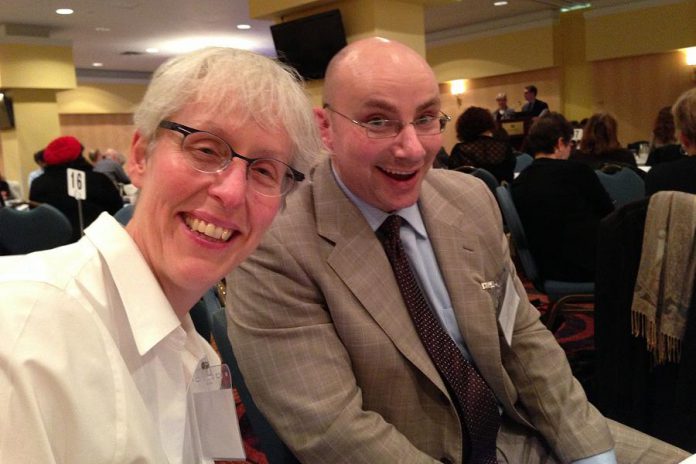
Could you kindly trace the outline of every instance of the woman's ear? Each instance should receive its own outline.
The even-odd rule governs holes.
[[[327,114],[327,110],[320,108],[315,108],[314,111],[315,120],[320,132],[320,135],[325,146],[331,153],[333,150],[332,132],[330,126],[330,121]]]
[[[146,171],[148,148],[149,143],[142,136],[139,131],[136,131],[133,136],[131,144],[130,153],[126,166],[126,171],[130,178],[133,185],[138,188],[141,188]]]

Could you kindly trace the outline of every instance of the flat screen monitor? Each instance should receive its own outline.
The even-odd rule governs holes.
[[[314,15],[270,26],[271,32],[278,57],[282,61],[294,67],[302,77],[308,80],[323,78],[328,64],[332,57],[347,44],[340,11],[336,9]]]

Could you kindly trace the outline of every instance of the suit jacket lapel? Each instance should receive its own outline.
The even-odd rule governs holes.
[[[312,181],[318,232],[321,236],[333,243],[334,247],[327,260],[329,265],[391,340],[400,352],[423,372],[446,394],[446,388],[418,337],[393,275],[392,269],[378,239],[358,209],[343,193],[334,180],[329,161],[317,165]]]
[[[496,317],[491,296],[482,288],[481,284],[496,277],[483,274],[485,257],[471,223],[472,218],[465,217],[460,210],[451,205],[451,199],[445,198],[426,181],[423,185],[420,201],[422,214],[455,314],[456,319],[467,349],[472,356],[480,372],[500,398],[505,392]]]

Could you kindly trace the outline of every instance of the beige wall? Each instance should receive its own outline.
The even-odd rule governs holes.
[[[132,122],[132,114],[61,114],[60,121],[62,134],[75,136],[85,147],[85,155],[97,148],[103,151],[107,148],[114,148],[128,157],[131,139],[134,129]]]

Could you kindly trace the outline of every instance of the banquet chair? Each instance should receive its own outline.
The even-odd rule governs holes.
[[[520,173],[530,165],[531,165],[534,160],[532,156],[526,153],[522,153],[517,155],[514,170],[515,173]]]
[[[298,460],[281,440],[256,405],[246,385],[228,337],[226,316],[224,308],[220,308],[213,316],[212,330],[214,339],[223,362],[227,364],[231,373],[233,385],[236,390],[245,409],[247,417],[254,432],[260,440],[260,448],[266,456],[269,463],[278,464],[299,464]]]
[[[70,243],[72,234],[72,227],[66,216],[53,206],[46,204],[40,204],[32,209],[21,210],[9,207],[0,208],[0,247],[1,253],[7,255],[24,254],[36,251],[44,250],[64,245]]]
[[[594,282],[571,282],[546,279],[540,274],[534,258],[529,247],[525,232],[508,186],[502,185],[496,188],[496,196],[505,222],[524,274],[532,283],[538,291],[547,295],[551,304],[544,324],[553,331],[559,313],[572,304],[593,302]],[[575,312],[584,312],[588,310],[575,308]]]
[[[476,168],[472,166],[460,166],[453,170],[463,172],[464,172],[472,175],[484,181],[484,182],[495,196],[495,190],[499,185],[499,183],[495,176],[489,171],[483,168]]]
[[[131,219],[134,211],[134,205],[129,203],[124,205],[123,207],[114,213],[114,218],[121,224],[125,226]]]
[[[696,291],[692,291],[688,320],[681,342],[681,357],[679,361],[657,364],[643,337],[634,337],[632,329],[632,309],[636,282],[643,253],[643,241],[656,241],[646,229],[649,204],[655,195],[620,207],[601,221],[598,232],[595,302],[595,336],[596,362],[591,401],[605,416],[691,452],[696,453],[696,405],[693,401],[693,392],[696,387],[696,316]]]
[[[615,208],[617,209],[626,204],[640,199],[645,197],[645,183],[643,179],[631,169],[626,166],[612,172],[608,170],[596,170],[595,172],[603,186],[613,201]]]

